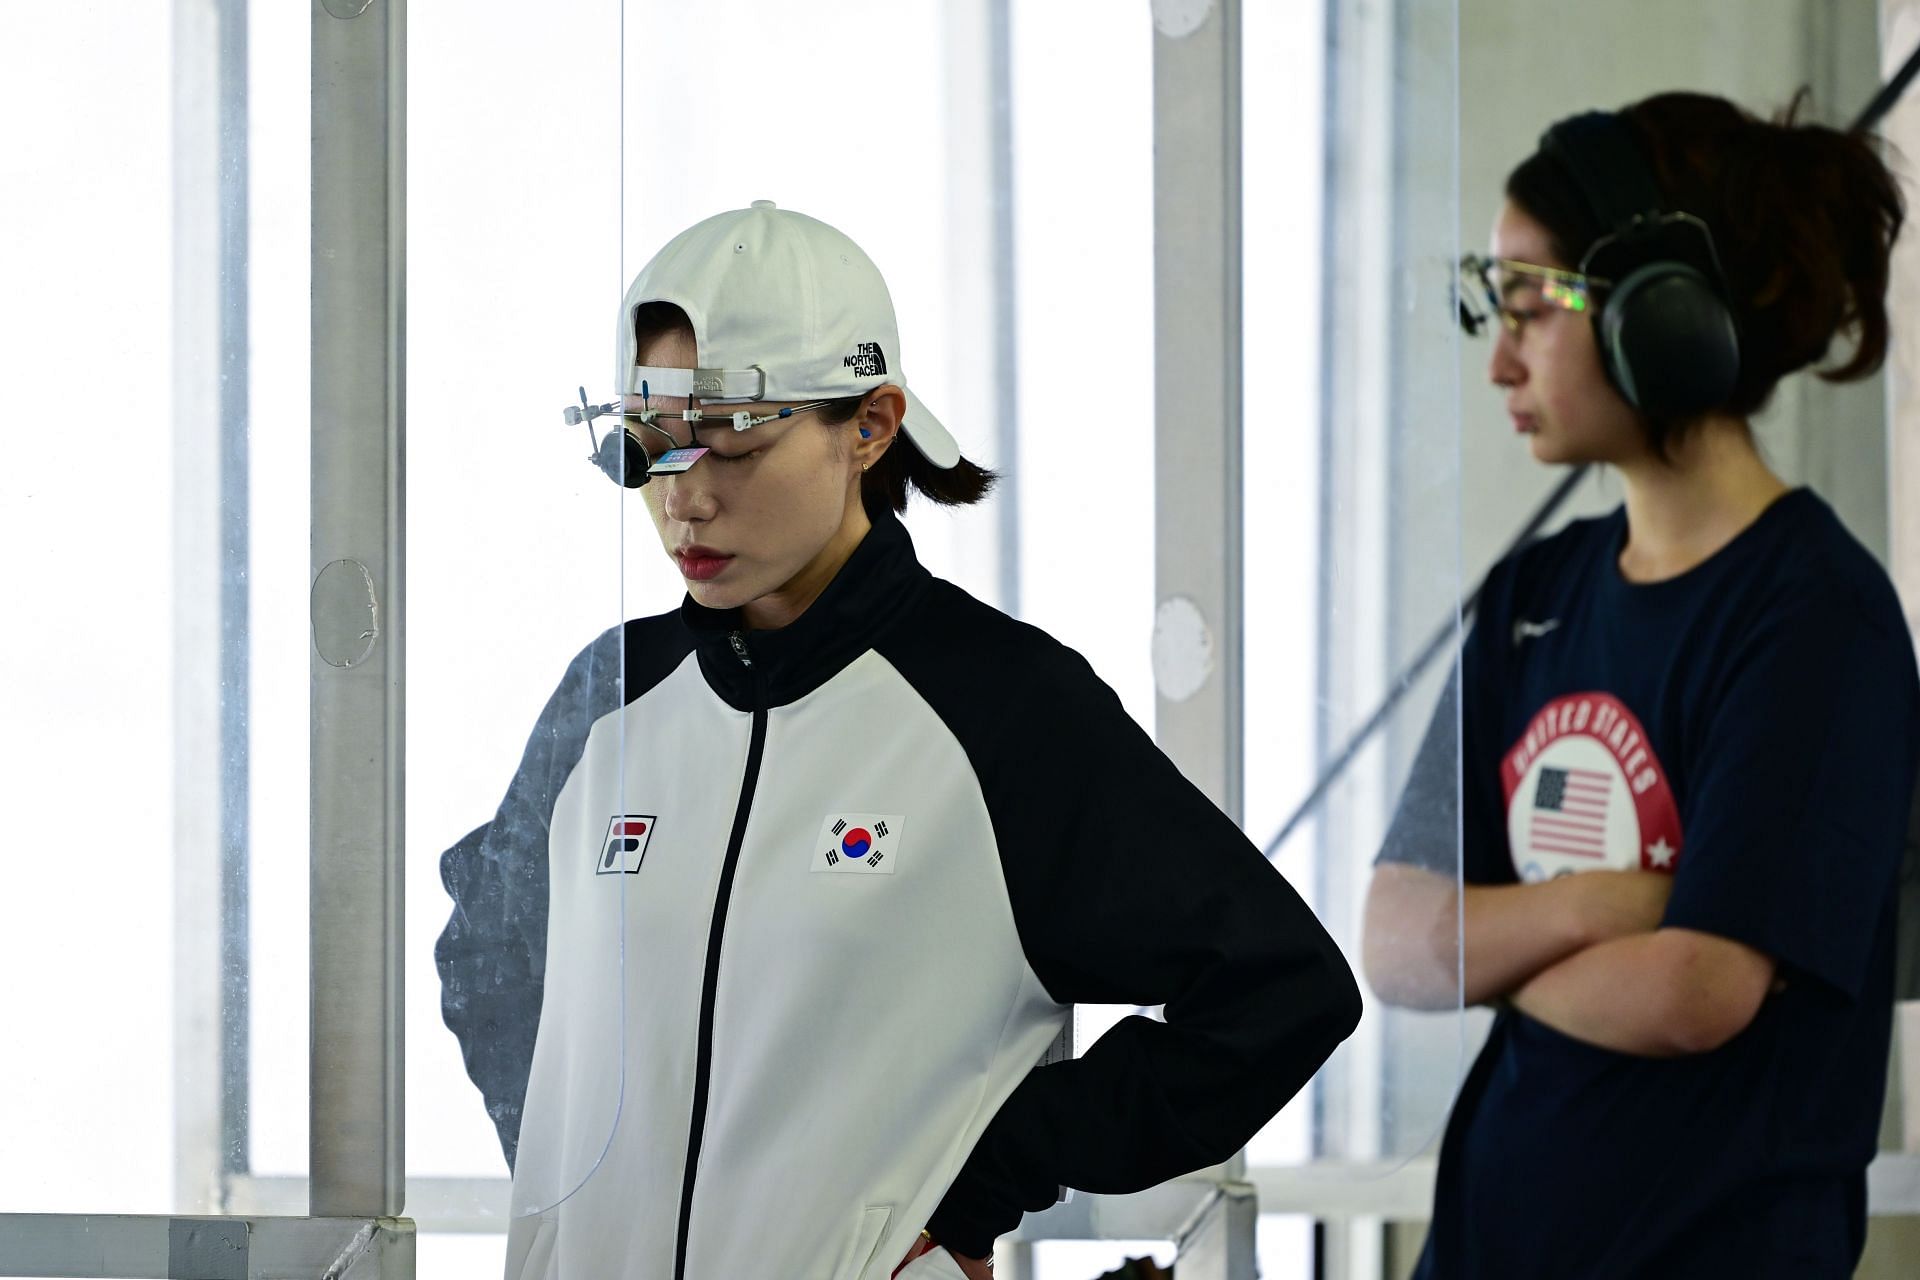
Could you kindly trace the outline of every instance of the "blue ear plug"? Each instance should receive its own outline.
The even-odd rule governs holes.
[[[859,429],[859,433],[862,439],[867,439],[871,438],[871,433],[869,429],[863,427]]]

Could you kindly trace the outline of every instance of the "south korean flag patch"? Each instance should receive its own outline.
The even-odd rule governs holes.
[[[827,816],[812,852],[809,871],[817,873],[871,874],[892,874],[897,866],[904,822],[903,816],[862,813],[840,813]]]

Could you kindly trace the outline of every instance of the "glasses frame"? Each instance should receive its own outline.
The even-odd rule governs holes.
[[[1457,318],[1468,337],[1478,337],[1487,332],[1494,317],[1498,317],[1511,334],[1520,334],[1528,317],[1506,303],[1492,280],[1494,271],[1536,278],[1542,301],[1553,309],[1580,314],[1591,314],[1598,304],[1597,296],[1613,286],[1611,279],[1514,259],[1496,258],[1470,253],[1457,260],[1454,289]],[[1476,292],[1484,296],[1484,311],[1475,298]]]
[[[612,479],[628,488],[642,487],[652,474],[681,474],[709,451],[698,445],[697,432],[703,423],[712,427],[728,425],[737,433],[835,403],[829,399],[812,401],[757,415],[745,410],[712,414],[694,405],[678,412],[643,408],[637,412],[626,410],[623,399],[595,405],[589,401],[583,386],[579,390],[580,405],[566,407],[563,416],[568,425],[586,425],[592,450],[589,460]],[[657,456],[649,452],[635,424],[656,434],[667,442],[668,448]],[[688,443],[684,445],[658,423],[660,419],[677,419],[688,425]],[[621,426],[596,439],[591,422],[600,417],[620,417]],[[667,467],[667,456],[677,451],[692,455]]]

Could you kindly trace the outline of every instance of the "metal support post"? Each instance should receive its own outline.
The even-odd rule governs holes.
[[[1920,634],[1920,392],[1920,328],[1912,323],[1920,313],[1920,249],[1907,237],[1896,243],[1888,302],[1895,326],[1886,384],[1887,498],[1889,513],[1889,567],[1910,628]],[[1900,1113],[1902,1146],[1908,1153],[1920,1153],[1920,940],[1913,925],[1903,920],[1895,990],[1902,999],[1896,1010],[1895,1100]],[[1920,42],[1920,0],[1882,0],[1882,74],[1891,74]],[[1920,100],[1911,95],[1887,114],[1880,130],[1899,154],[1909,154],[1920,141]],[[1916,199],[1916,188],[1910,175],[1903,184],[1909,201]],[[1907,895],[1900,906],[1910,915],[1916,898]]]
[[[996,1245],[994,1253],[995,1261],[994,1272],[995,1280],[1035,1280],[1034,1247],[1032,1243],[1024,1241],[1004,1241]]]
[[[245,1167],[247,1127],[247,945],[249,647],[248,340],[248,121],[246,4],[241,0],[176,0],[173,7],[174,265],[174,833],[174,1207],[200,1213],[221,1208],[223,1176]]]
[[[1019,615],[1020,468],[1017,464],[1019,409],[1015,285],[1010,0],[985,0],[981,3],[944,6],[942,43],[945,65],[945,124],[948,161],[955,173],[987,173],[991,181],[955,183],[947,195],[947,268],[945,306],[953,332],[983,343],[987,354],[972,376],[959,380],[941,396],[951,421],[994,424],[992,438],[978,440],[988,452],[976,458],[1000,469],[992,504],[979,514],[955,515],[966,532],[951,545],[956,565],[974,581],[993,584],[986,600],[1008,613]]]
[[[194,1280],[280,1280],[286,1276],[319,1280],[410,1280],[414,1273],[415,1235],[413,1224],[403,1219],[191,1217],[55,1214],[0,1214],[0,1261],[9,1276],[135,1280],[163,1276]]]
[[[1177,1239],[1176,1271],[1181,1280],[1255,1280],[1258,1275],[1256,1239],[1258,1204],[1253,1187],[1245,1183],[1223,1183],[1195,1220]]]
[[[1242,491],[1240,33],[1238,0],[1177,4],[1163,1],[1153,5],[1154,165],[1156,619],[1153,640],[1157,741],[1185,774],[1236,822],[1242,820]]]
[[[404,1189],[403,1104],[403,402],[405,7],[403,0],[314,0],[312,11],[312,400],[311,911],[310,1212],[318,1216],[381,1217],[400,1213]]]
[[[1156,689],[1155,739],[1183,773],[1236,823],[1243,821],[1243,650],[1241,113],[1239,0],[1186,3],[1155,0],[1153,62],[1155,357],[1155,621],[1152,652]],[[1235,1177],[1245,1161],[1237,1155],[1223,1173]]]

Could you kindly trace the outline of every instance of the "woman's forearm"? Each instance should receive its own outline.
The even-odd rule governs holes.
[[[1389,1003],[1431,1009],[1484,1003],[1507,996],[1543,970],[1600,941],[1656,929],[1670,888],[1671,878],[1645,872],[1593,872],[1529,885],[1461,886],[1451,878],[1417,868],[1387,865],[1377,869],[1368,896],[1363,954],[1367,977],[1377,994]]]
[[[1575,1038],[1622,1053],[1659,1057],[1710,1052],[1750,1025],[1775,977],[1772,959],[1751,947],[1717,936],[1684,929],[1661,929],[1651,933],[1619,938],[1590,947],[1539,973],[1512,994],[1513,1005],[1536,1020]]]

